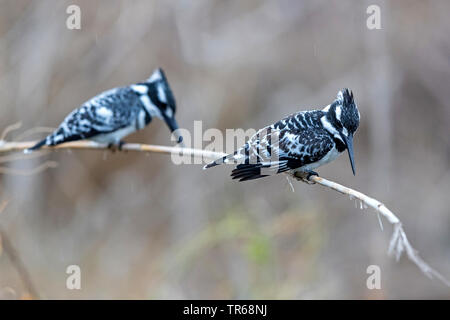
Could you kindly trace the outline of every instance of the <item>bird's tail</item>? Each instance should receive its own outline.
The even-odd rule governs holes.
[[[238,150],[233,153],[218,159],[208,164],[203,167],[204,170],[219,165],[226,163],[240,163],[244,162],[245,156],[245,152],[246,148],[245,147]]]
[[[42,146],[46,145],[47,138],[45,139],[44,139],[39,142],[33,146],[24,150],[24,154],[25,153],[27,154],[32,152],[36,150],[41,148]]]

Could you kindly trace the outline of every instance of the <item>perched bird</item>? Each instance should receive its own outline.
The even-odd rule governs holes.
[[[322,110],[304,111],[293,114],[275,123],[260,130],[248,140],[246,144],[235,152],[206,165],[204,169],[210,168],[225,163],[237,163],[236,167],[232,172],[231,177],[240,181],[246,181],[284,172],[294,174],[298,173],[307,181],[311,175],[319,175],[313,170],[336,159],[341,153],[347,150],[349,155],[352,170],[355,175],[355,169],[353,151],[353,136],[359,125],[360,115],[353,97],[353,93],[347,89],[339,91],[336,99],[329,105]]]
[[[147,80],[129,86],[116,88],[106,91],[92,98],[70,113],[55,131],[44,139],[24,152],[28,153],[38,149],[45,145],[52,146],[71,141],[90,139],[100,143],[108,143],[110,147],[118,146],[120,150],[123,143],[122,138],[148,125],[155,116],[164,120],[172,132],[179,128],[175,119],[176,104],[175,100],[165,75],[162,69],[156,69]],[[179,144],[183,138],[175,132]]]

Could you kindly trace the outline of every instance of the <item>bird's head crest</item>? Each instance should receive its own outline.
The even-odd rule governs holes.
[[[359,112],[353,96],[353,92],[348,89],[349,88],[344,88],[338,92],[337,97],[335,101],[335,108],[333,108],[335,115],[335,119],[337,120],[338,124],[347,129],[349,133],[353,134],[357,129],[359,125],[360,118],[360,114]]]

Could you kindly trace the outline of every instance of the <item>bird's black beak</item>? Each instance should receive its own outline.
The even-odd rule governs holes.
[[[177,140],[177,144],[182,143],[183,139],[179,132],[178,131],[179,128],[177,123],[174,117],[170,118],[168,117],[164,117],[164,119],[166,123],[170,129],[171,132],[174,133],[175,136]]]
[[[347,147],[347,149],[349,156],[350,161],[352,170],[354,175],[355,175],[354,155],[353,148],[353,135],[351,134],[347,137],[344,135],[341,136],[343,137]]]

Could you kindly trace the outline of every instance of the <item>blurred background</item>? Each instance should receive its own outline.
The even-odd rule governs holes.
[[[103,90],[145,80],[157,66],[164,68],[177,100],[177,119],[181,127],[192,130],[194,121],[203,120],[203,129],[260,128],[294,112],[328,105],[342,87],[352,88],[361,114],[361,123],[355,138],[356,178],[352,174],[346,154],[319,170],[320,175],[366,193],[385,203],[402,221],[412,244],[429,264],[450,278],[450,89],[449,1],[206,1],[50,1],[0,0],[0,130],[22,120],[22,128],[7,135],[10,141],[38,140],[46,132],[22,134],[30,128],[56,127],[70,111]],[[205,172],[200,165],[175,166],[167,155],[66,150],[0,164],[11,171],[0,175],[0,201],[10,200],[0,217],[0,225],[20,256],[41,298],[72,299],[89,298],[177,299],[181,298],[344,299],[450,298],[450,290],[437,281],[428,280],[405,256],[398,263],[386,255],[392,228],[386,221],[381,232],[374,210],[362,210],[349,198],[321,187],[294,182],[294,193],[283,175],[240,184],[229,178],[231,167],[224,166]],[[25,298],[30,296],[9,256],[3,251],[0,256],[0,298]],[[172,145],[166,125],[157,119],[144,130],[125,139],[130,142]],[[81,290],[66,289],[66,267],[74,264],[81,267]],[[381,30],[368,30],[366,8],[373,3],[381,7]],[[66,8],[73,3],[81,8],[81,30],[68,30]],[[381,267],[381,290],[369,290],[366,285],[368,265]],[[58,162],[58,166],[33,175],[20,175],[48,161]]]

